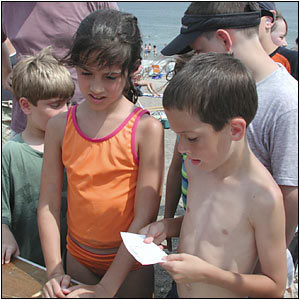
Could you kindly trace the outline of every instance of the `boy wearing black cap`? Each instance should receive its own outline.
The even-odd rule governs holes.
[[[222,52],[231,53],[245,64],[253,75],[257,85],[258,99],[258,110],[254,119],[248,127],[247,134],[250,146],[253,152],[269,171],[279,186],[283,195],[286,218],[286,234],[287,246],[291,242],[298,222],[298,89],[298,83],[286,70],[282,65],[278,65],[267,55],[260,42],[258,33],[261,15],[270,15],[270,11],[261,11],[256,2],[201,2],[192,2],[182,19],[181,33],[160,52],[165,55],[181,54],[193,49],[197,52]]]
[[[262,45],[264,49],[271,58],[276,62],[280,63],[285,66],[289,73],[297,80],[299,79],[299,64],[298,51],[291,50],[284,47],[278,46],[273,43],[271,36],[271,31],[276,19],[276,13],[277,15],[276,9],[275,2],[258,2],[260,8],[264,14],[271,13],[270,15],[263,15],[261,19],[259,34],[259,38]]]

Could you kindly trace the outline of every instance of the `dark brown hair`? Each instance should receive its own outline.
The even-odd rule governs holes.
[[[131,14],[109,9],[105,10],[99,10],[92,13],[82,21],[75,35],[72,47],[69,52],[63,60],[67,65],[85,67],[92,54],[96,53],[94,62],[99,68],[108,67],[115,65],[120,66],[123,75],[128,72],[126,85],[123,94],[131,101],[135,103],[137,99],[137,92],[129,75],[137,70],[141,63],[141,49],[142,41],[137,22],[137,18]]]
[[[198,116],[201,121],[210,124],[217,131],[222,130],[229,120],[235,117],[241,117],[247,122],[247,127],[254,117],[258,106],[257,101],[256,83],[247,69],[240,61],[229,54],[219,53],[206,53],[193,56],[176,75],[172,78],[164,92],[163,97],[163,105],[165,109],[175,109],[188,111],[190,113]]]

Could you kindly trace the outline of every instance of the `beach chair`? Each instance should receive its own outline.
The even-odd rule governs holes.
[[[154,74],[160,74],[161,73],[160,70],[160,66],[158,65],[152,65],[152,69]]]
[[[149,76],[153,77],[151,78],[154,79],[160,79],[162,78],[161,69],[160,71],[160,67],[157,63],[156,65],[152,65],[152,69],[149,74]]]

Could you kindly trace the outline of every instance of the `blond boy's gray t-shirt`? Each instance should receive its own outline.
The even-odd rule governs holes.
[[[286,70],[282,65],[278,64],[281,67],[261,81],[257,83],[258,103],[258,108],[256,116],[247,129],[247,134],[250,146],[256,156],[270,172],[278,185],[298,186],[298,83]]]

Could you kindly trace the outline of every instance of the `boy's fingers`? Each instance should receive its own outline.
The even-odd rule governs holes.
[[[138,233],[142,235],[146,235],[148,231],[149,227],[150,226],[147,226],[145,227],[140,230],[139,231]]]
[[[70,278],[71,280],[70,276],[66,275],[67,276],[64,276],[61,282],[61,288],[64,289],[68,288],[68,287],[70,283]]]
[[[2,248],[2,264],[4,264],[5,253],[5,249]]]
[[[166,261],[179,261],[183,260],[183,258],[181,254],[171,254],[166,257]]]
[[[150,236],[148,238],[147,236],[144,240],[144,242],[149,244],[153,242],[154,240],[154,238]]]
[[[12,253],[11,249],[7,248],[9,249],[6,249],[4,257],[4,263],[7,264],[9,263],[11,259]]]

